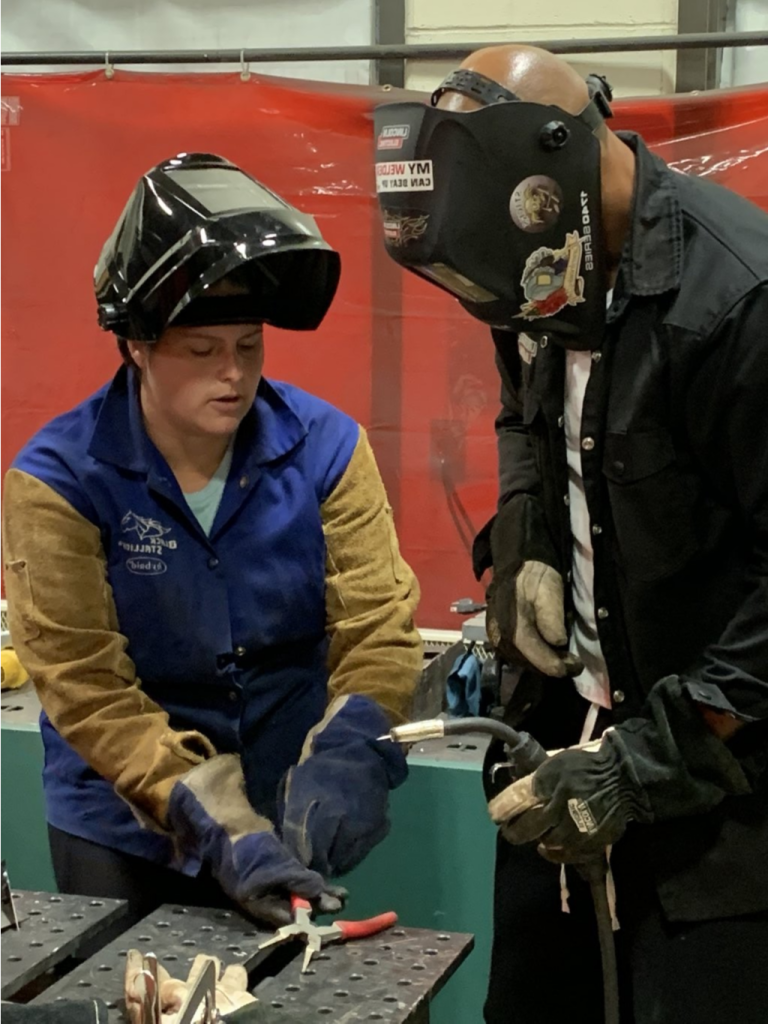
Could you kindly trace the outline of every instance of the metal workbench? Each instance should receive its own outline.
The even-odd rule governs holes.
[[[35,1005],[61,999],[102,998],[110,1009],[110,1024],[125,1022],[123,995],[125,955],[130,947],[155,954],[171,975],[185,978],[196,953],[203,952],[218,956],[225,963],[241,963],[248,969],[252,990],[261,1001],[284,1011],[286,1022],[304,1023],[319,1017],[333,1024],[383,1020],[389,1024],[428,1024],[430,1002],[473,949],[472,935],[399,927],[367,939],[326,947],[312,962],[308,974],[300,974],[302,944],[289,949],[287,964],[285,948],[259,952],[258,945],[267,934],[236,912],[168,905],[160,908],[83,962],[68,960],[87,939],[89,943],[125,909],[121,901],[21,892],[14,894],[21,929],[5,929],[2,945],[2,992],[4,999],[43,979],[56,966],[70,970],[30,1001]]]

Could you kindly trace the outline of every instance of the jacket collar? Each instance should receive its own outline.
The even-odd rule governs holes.
[[[89,455],[98,460],[132,472],[147,475],[160,456],[144,428],[134,371],[123,366],[115,376],[104,397],[94,428],[89,447]],[[261,379],[255,400],[238,428],[232,467],[268,465],[292,451],[307,436],[307,426],[267,379]]]
[[[616,134],[632,149],[636,157],[636,177],[630,233],[622,253],[621,272],[625,291],[638,296],[656,295],[679,288],[681,280],[683,252],[683,237],[682,216],[675,172],[660,158],[651,153],[638,134],[623,131]]]

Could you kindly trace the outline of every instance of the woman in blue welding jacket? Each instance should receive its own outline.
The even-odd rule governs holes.
[[[94,276],[100,324],[116,334],[125,364],[109,385],[41,430],[20,452],[6,478],[4,510],[6,584],[13,641],[40,694],[45,755],[44,784],[54,868],[61,891],[128,899],[136,919],[164,902],[211,904],[233,901],[256,917],[282,924],[289,916],[288,895],[297,892],[325,911],[340,909],[339,893],[327,880],[351,869],[388,833],[388,792],[406,777],[405,761],[396,746],[376,739],[406,715],[421,667],[421,647],[413,619],[419,587],[399,553],[391,512],[365,431],[344,413],[292,386],[263,378],[264,324],[292,330],[315,330],[336,293],[340,261],[307,217],[223,158],[190,153],[164,162],[142,176],[102,253]]]

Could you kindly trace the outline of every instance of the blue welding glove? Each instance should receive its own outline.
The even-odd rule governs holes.
[[[290,895],[296,894],[314,903],[317,910],[324,913],[336,913],[342,908],[341,890],[328,885],[319,874],[308,869],[291,855],[274,832],[272,824],[253,809],[247,798],[240,758],[233,754],[221,754],[206,760],[184,775],[173,787],[168,808],[168,821],[181,851],[207,865],[224,892],[251,916],[277,926],[291,922]]]
[[[340,876],[353,869],[388,834],[390,826],[388,811],[389,791],[400,785],[407,778],[407,763],[399,745],[376,739],[389,731],[390,723],[383,710],[371,699],[358,695],[341,697],[332,704],[326,716],[308,735],[300,763],[288,771],[283,783],[281,797],[282,834],[285,845],[298,860],[326,876]]]

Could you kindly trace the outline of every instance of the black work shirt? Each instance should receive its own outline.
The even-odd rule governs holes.
[[[768,216],[747,201],[718,186],[676,173],[650,152],[636,135],[621,134],[637,156],[635,193],[630,234],[622,258],[604,333],[596,338],[581,422],[581,469],[593,533],[596,622],[614,696],[614,721],[642,714],[645,696],[660,678],[680,674],[694,700],[737,714],[749,724],[734,742],[759,762],[768,749],[764,724],[768,717]],[[523,493],[542,507],[552,564],[568,579],[572,545],[563,418],[565,358],[563,349],[546,335],[528,332],[522,360],[518,335],[494,331],[504,404],[497,422],[502,503]],[[663,905],[671,917],[692,919],[768,910],[768,788],[762,773],[753,796],[728,799],[711,814],[648,827]],[[723,887],[724,866],[740,871],[743,878]],[[519,559],[525,561],[527,539],[521,534]]]

